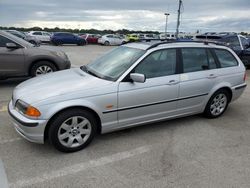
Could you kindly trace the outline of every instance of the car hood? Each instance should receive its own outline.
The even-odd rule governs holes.
[[[26,103],[33,104],[52,97],[57,97],[62,95],[66,95],[66,94],[79,92],[98,88],[107,86],[113,82],[97,78],[84,72],[79,68],[76,68],[57,72],[46,75],[33,78],[22,83],[18,85],[15,89],[13,93],[14,103],[18,98],[26,102]]]

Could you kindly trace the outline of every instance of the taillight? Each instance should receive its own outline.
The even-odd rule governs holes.
[[[246,72],[245,72],[243,80],[246,81],[247,77],[247,76]]]

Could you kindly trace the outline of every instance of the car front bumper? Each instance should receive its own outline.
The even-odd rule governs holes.
[[[46,120],[38,120],[30,119],[26,117],[21,114],[15,109],[13,104],[11,100],[8,106],[8,111],[14,125],[15,130],[23,137],[29,141],[31,142],[43,144],[44,142],[44,135],[45,127],[48,121]]]

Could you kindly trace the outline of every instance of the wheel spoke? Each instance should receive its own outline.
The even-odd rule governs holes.
[[[67,146],[70,147],[72,146],[74,139],[72,136],[70,136],[67,142]]]
[[[82,135],[79,135],[75,137],[75,138],[80,146],[81,145],[84,143],[84,139],[80,136]]]
[[[70,136],[69,133],[66,132],[64,133],[60,135],[59,134],[59,139],[61,140],[65,140],[64,139],[69,137]]]
[[[85,135],[89,135],[91,131],[88,129],[81,129],[80,132],[81,136],[82,134]]]
[[[80,123],[77,125],[81,128],[85,127],[88,123],[89,122],[85,119]]]
[[[72,120],[72,124],[70,125],[77,125],[78,123],[78,118],[77,117],[73,117]]]
[[[70,126],[65,123],[64,122],[61,126],[61,128],[67,131],[70,129]]]

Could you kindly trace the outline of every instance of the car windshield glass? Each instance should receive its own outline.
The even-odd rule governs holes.
[[[122,46],[117,48],[116,48],[104,55],[98,59],[91,63],[86,66],[87,70],[93,74],[91,75],[96,75],[100,78],[115,81],[140,57],[145,53],[145,50],[144,50]]]

